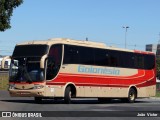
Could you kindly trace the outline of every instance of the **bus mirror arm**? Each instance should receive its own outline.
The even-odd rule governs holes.
[[[47,57],[47,55],[46,55],[42,56],[42,57],[40,61],[40,68],[44,68],[44,63]]]
[[[7,56],[3,58],[2,61],[2,69],[5,69],[5,62],[7,59],[11,59],[11,56]]]

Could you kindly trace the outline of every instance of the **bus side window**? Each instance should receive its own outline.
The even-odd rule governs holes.
[[[5,61],[4,68],[8,68],[8,61]]]
[[[118,64],[119,59],[119,55],[117,51],[110,51],[110,55],[109,59],[110,63],[109,66],[114,67],[118,67],[119,63]]]
[[[154,68],[155,66],[155,56],[153,55],[145,55],[144,60],[144,68],[149,70]],[[159,76],[160,78],[160,73]]]
[[[79,51],[79,64],[90,65],[94,65],[94,58],[93,49],[92,48],[84,47],[77,47]]]
[[[77,47],[70,45],[65,45],[64,48],[65,49],[64,52],[64,59],[63,63],[66,64],[79,64],[80,62],[79,58],[80,60],[79,56],[80,57],[79,55],[79,51],[78,47]]]
[[[135,68],[140,69],[144,69],[144,57],[141,55],[136,55],[135,58]]]
[[[57,75],[60,68],[62,56],[62,45],[60,45],[56,44],[58,45],[53,45],[50,49],[48,57],[47,68],[46,79],[49,80],[53,79],[53,78]]]
[[[47,67],[47,72],[46,77],[47,75],[47,80],[49,80],[53,78],[54,76],[54,71],[55,63],[53,59],[54,58],[48,58]]]
[[[108,66],[109,64],[109,56],[108,52],[105,51],[107,50],[99,49],[94,49],[94,55],[95,59],[94,57],[95,61],[95,65],[100,66]]]

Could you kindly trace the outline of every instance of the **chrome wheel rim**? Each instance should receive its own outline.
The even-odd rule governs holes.
[[[134,100],[135,98],[135,94],[131,92],[129,96],[130,100]]]

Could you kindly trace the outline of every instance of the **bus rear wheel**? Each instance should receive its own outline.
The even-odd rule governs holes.
[[[137,93],[136,93],[135,89],[131,88],[130,89],[128,95],[128,99],[126,100],[130,103],[134,103],[136,98]]]
[[[64,101],[66,104],[70,104],[71,102],[72,93],[71,88],[72,87],[68,86],[65,91],[64,100]]]

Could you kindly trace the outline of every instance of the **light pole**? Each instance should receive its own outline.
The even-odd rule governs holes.
[[[126,42],[127,32],[127,28],[129,28],[129,26],[123,26],[124,29],[125,27],[125,47],[126,49],[126,44],[127,40]]]

